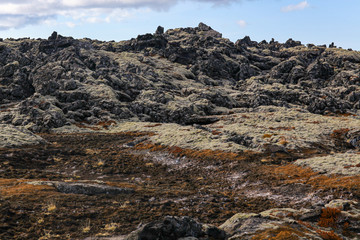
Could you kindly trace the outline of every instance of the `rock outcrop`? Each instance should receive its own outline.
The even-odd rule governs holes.
[[[359,112],[360,106],[360,53],[334,47],[330,48],[312,45],[304,46],[301,42],[290,39],[283,44],[273,40],[269,42],[263,41],[259,43],[246,37],[233,43],[207,25],[200,23],[198,27],[171,29],[164,32],[163,27],[158,27],[155,33],[142,35],[127,41],[117,42],[105,42],[88,39],[76,39],[61,36],[55,32],[46,40],[22,39],[6,39],[0,43],[0,122],[25,127],[35,132],[41,132],[78,122],[97,123],[103,121],[127,119],[158,122],[173,122],[183,124],[196,123],[203,116],[228,112],[238,107],[252,108],[264,105],[271,105],[292,108],[302,108],[316,114]]]
[[[35,145],[45,143],[45,140],[38,136],[34,134],[30,131],[22,127],[17,127],[10,125],[4,124],[0,124],[0,148],[19,147],[25,145]]]
[[[110,238],[109,239],[135,240],[144,239],[150,240],[161,239],[195,240],[199,239],[208,240],[218,240],[227,239],[231,240],[264,239],[353,239],[350,237],[346,237],[342,235],[341,227],[339,227],[337,232],[329,231],[328,227],[333,225],[340,226],[346,224],[352,226],[352,230],[358,229],[359,209],[355,206],[359,203],[345,200],[338,199],[332,201],[324,206],[318,206],[311,209],[303,209],[297,210],[289,208],[282,208],[270,209],[259,214],[251,213],[239,213],[234,215],[219,227],[202,224],[188,217],[173,217],[169,216],[160,221],[151,222],[142,226],[127,236]],[[344,233],[348,230],[343,230]]]

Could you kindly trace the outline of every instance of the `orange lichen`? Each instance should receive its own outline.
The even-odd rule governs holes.
[[[340,138],[350,131],[350,129],[346,128],[343,128],[334,130],[333,131],[330,135],[332,138]]]
[[[135,147],[136,150],[150,150],[152,152],[164,150],[166,147],[162,145],[158,144],[144,143],[140,143],[141,144],[137,144]]]
[[[343,226],[343,230],[344,232],[348,231],[348,230],[350,226],[349,222],[345,222]]]
[[[116,125],[116,122],[112,120],[108,121],[101,121],[99,122],[95,125],[91,125],[87,122],[85,121],[74,123],[74,125],[80,128],[86,129],[90,129],[96,131],[102,130],[101,129],[101,127],[106,130],[111,126]]]
[[[278,143],[281,145],[287,145],[289,143],[284,136],[281,136]]]
[[[146,127],[151,128],[154,127],[160,126],[163,124],[159,123],[156,123],[158,124],[148,125],[143,126]]]
[[[116,125],[116,122],[112,120],[108,121],[102,121],[97,123],[97,124],[95,125],[100,126],[107,130],[110,126],[115,125]]]
[[[263,138],[270,138],[274,135],[270,134],[265,134],[264,133]]]
[[[314,230],[316,229],[310,224],[311,223],[301,221],[301,220],[296,221],[298,222],[298,224],[302,225],[309,229]]]
[[[19,183],[15,185],[6,186],[2,187],[0,191],[2,196],[7,196],[26,195],[38,195],[36,196],[43,195],[49,195],[52,191],[54,195],[56,192],[54,187],[46,185],[35,185],[23,183]]]
[[[334,231],[328,231],[330,232],[326,231],[319,230],[315,231],[318,233],[323,240],[342,240],[342,238],[337,235]]]
[[[282,231],[273,238],[269,238],[275,240],[297,240],[300,238],[296,235],[293,234],[295,233],[288,231]]]
[[[1,188],[2,187],[11,186],[19,183],[20,181],[16,179],[6,179],[0,178],[0,190]]]
[[[304,235],[305,230],[301,231],[298,230],[290,227],[284,226],[279,226],[279,228],[273,229],[268,229],[257,234],[250,239],[255,240],[261,240],[265,239],[270,240],[299,240],[300,238],[305,236],[305,233]]]
[[[306,182],[307,181],[312,177],[316,176],[317,174],[310,169],[312,168],[304,168],[296,165],[290,164],[288,164],[288,165],[276,167],[270,167],[274,174],[280,178],[288,179],[289,178],[294,181],[297,180],[302,180]]]
[[[346,117],[353,116],[357,116],[355,114],[351,113],[336,113],[340,116]]]
[[[220,135],[222,133],[219,131],[213,130],[211,133],[214,135]]]
[[[168,147],[162,145],[149,143],[140,143],[135,146],[135,150],[148,150],[152,152],[159,151],[165,151],[177,157],[186,157],[201,160],[211,160],[209,159],[218,160],[234,160],[236,161],[245,159],[247,155],[251,155],[256,153],[250,151],[241,155],[237,153],[221,151],[222,150],[212,150],[208,149],[202,150],[187,149],[181,148],[176,146]]]
[[[360,175],[352,176],[346,176],[330,175],[332,176],[322,175],[314,171],[308,167],[303,167],[292,164],[289,164],[284,166],[263,166],[265,172],[280,180],[282,180],[286,183],[302,183],[309,184],[316,188],[321,189],[337,188],[356,189],[360,189]]]
[[[321,227],[326,227],[336,228],[338,220],[341,214],[341,210],[340,210],[337,208],[323,208],[322,211],[318,224]]]
[[[207,149],[205,150],[201,150],[183,149],[176,147],[171,147],[170,149],[169,147],[169,152],[178,157],[182,157],[185,156],[191,158],[202,160],[208,160],[212,159],[219,160],[243,160],[244,158],[245,157],[239,155],[239,154],[217,150],[217,151]]]
[[[317,124],[320,124],[320,122],[318,121],[309,121],[305,123]]]

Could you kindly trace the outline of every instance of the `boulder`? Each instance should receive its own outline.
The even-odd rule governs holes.
[[[47,142],[39,136],[38,136],[34,134],[30,131],[22,127],[16,127],[12,125],[6,124],[0,124],[0,148],[19,147],[25,145],[32,145],[43,144]]]

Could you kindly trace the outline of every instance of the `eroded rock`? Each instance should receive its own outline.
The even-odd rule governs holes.
[[[9,123],[14,119],[13,124],[24,126],[36,132],[40,132],[77,122],[83,122],[94,124],[104,121],[130,119],[134,120],[188,124],[189,119],[199,119],[206,115],[215,115],[222,111],[240,107],[252,108],[262,106],[276,106],[290,108],[301,108],[317,114],[359,112],[359,72],[360,56],[359,52],[320,46],[305,47],[298,41],[289,39],[284,45],[274,40],[269,42],[263,41],[259,43],[247,37],[233,43],[204,23],[200,23],[196,28],[169,29],[165,33],[163,28],[159,27],[154,34],[144,34],[128,41],[116,42],[104,42],[88,39],[75,39],[59,35],[55,32],[46,40],[23,39],[16,41],[8,39],[0,43],[0,104],[15,104],[22,100],[22,106],[27,106],[28,110],[22,110],[20,116],[17,112],[18,105],[11,107],[5,117],[0,117],[0,122]],[[55,105],[57,114],[37,110],[39,103],[34,101],[34,96]]]
[[[204,226],[200,223],[188,217],[176,217],[168,216],[164,218],[164,219],[146,224],[130,234],[124,239],[129,240],[137,240],[141,239],[154,240],[160,239],[169,240],[180,239],[184,240],[197,239],[199,238],[204,239],[215,239],[220,240],[225,239],[225,233],[221,230],[213,226],[205,225]]]
[[[45,140],[41,138],[41,137],[34,134],[30,131],[22,127],[16,127],[12,125],[6,124],[0,124],[0,148],[17,147],[24,145],[29,145],[44,144]]]

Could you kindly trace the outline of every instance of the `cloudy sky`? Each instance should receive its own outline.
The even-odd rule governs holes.
[[[153,33],[159,24],[167,29],[180,27],[197,26],[199,22],[203,22],[220,32],[227,38],[234,41],[247,35],[257,41],[274,39],[284,43],[289,38],[302,41],[302,43],[327,44],[334,42],[338,46],[360,50],[360,33],[358,26],[360,22],[360,0],[309,0],[305,1],[301,0],[0,0],[0,38],[18,38],[23,37],[40,38],[47,38],[54,30],[63,35],[78,38],[87,37],[102,40],[125,40],[148,32]]]

